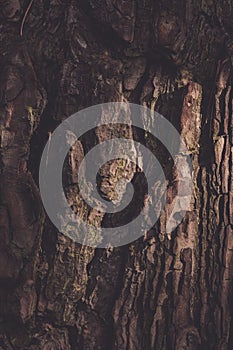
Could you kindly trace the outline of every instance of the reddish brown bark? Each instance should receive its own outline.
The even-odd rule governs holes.
[[[7,349],[170,349],[233,349],[232,303],[233,253],[233,180],[232,176],[233,128],[232,104],[233,6],[231,0],[189,1],[141,1],[103,1],[61,0],[1,1],[0,47],[1,59],[0,87],[1,105],[0,123],[1,159],[0,188],[0,349]],[[166,215],[173,205],[177,186],[175,174],[171,172],[171,163],[160,154],[169,179],[169,200],[158,223],[146,236],[127,246],[106,250],[98,250],[76,244],[55,229],[44,212],[38,189],[38,171],[41,154],[49,134],[56,126],[73,113],[92,105],[112,101],[127,101],[144,105],[164,115],[179,131],[185,140],[192,160],[194,172],[194,190],[192,204],[183,221],[169,238],[165,233]],[[81,209],[80,215],[90,220],[96,220],[96,211],[89,212],[76,192],[75,181],[76,167],[86,149],[106,135],[99,129],[71,150],[69,157],[72,167],[67,166],[66,188],[68,199]],[[155,147],[154,141],[142,135],[135,136],[148,147]],[[104,170],[101,183],[107,197],[111,191],[105,187]],[[128,177],[133,177],[136,168],[130,167]]]

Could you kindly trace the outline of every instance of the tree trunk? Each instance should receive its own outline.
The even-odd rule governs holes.
[[[1,163],[0,184],[0,349],[108,349],[130,350],[143,349],[215,349],[224,350],[233,348],[232,298],[233,266],[233,116],[232,112],[233,4],[230,0],[187,1],[165,0],[69,0],[65,2],[58,0],[1,0],[1,59],[0,89],[1,95],[0,136]],[[158,223],[143,237],[132,243],[118,248],[100,249],[77,244],[56,229],[50,221],[43,208],[38,187],[39,165],[43,149],[54,129],[70,115],[87,107],[105,102],[130,102],[143,105],[162,114],[175,126],[185,141],[193,166],[194,187],[192,201],[181,224],[170,235],[165,234],[166,213],[173,204],[177,188],[175,174],[169,167],[169,161],[161,157],[169,171],[168,201]],[[65,183],[70,201],[76,202],[78,197],[75,188],[76,165],[86,151],[107,135],[97,128],[70,150]],[[145,133],[137,134],[128,129],[129,137],[134,136],[149,149],[154,141],[147,138]],[[83,207],[82,217],[102,221],[93,209],[89,212]],[[100,183],[103,190],[105,181],[103,171]],[[111,183],[105,194],[110,200]],[[137,169],[130,167],[129,171],[133,177]],[[71,167],[72,159],[77,163]]]

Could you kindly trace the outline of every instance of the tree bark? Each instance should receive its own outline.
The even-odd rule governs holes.
[[[232,296],[233,266],[233,132],[232,97],[233,29],[233,3],[229,0],[182,1],[170,0],[94,0],[30,0],[1,0],[0,29],[1,52],[0,95],[1,99],[0,132],[1,171],[0,178],[0,349],[94,349],[140,349],[215,349],[224,350],[233,348]],[[194,188],[192,202],[182,222],[170,235],[165,234],[166,218],[175,200],[177,188],[176,174],[162,152],[161,159],[169,177],[168,201],[157,224],[142,238],[128,245],[111,249],[96,249],[75,243],[57,230],[50,221],[43,208],[38,187],[39,166],[42,152],[51,132],[70,115],[94,104],[119,101],[138,103],[162,114],[176,127],[185,141],[193,166]],[[93,208],[89,213],[75,187],[77,166],[86,151],[106,137],[107,132],[97,128],[72,148],[68,156],[65,184],[68,198],[76,207],[82,202],[80,215],[87,220],[104,221]],[[113,185],[111,167],[103,170],[100,187],[105,196],[110,199]],[[135,137],[148,148],[155,146],[155,141],[127,129],[128,137]],[[136,173],[136,167],[125,167],[130,181]],[[106,188],[106,172],[110,173],[110,186]]]

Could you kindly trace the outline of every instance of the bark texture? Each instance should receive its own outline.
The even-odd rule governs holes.
[[[183,0],[49,0],[0,0],[0,96],[1,100],[0,127],[0,152],[1,156],[0,195],[0,349],[50,349],[59,350],[78,349],[91,350],[208,349],[225,350],[233,348],[232,296],[233,266],[233,127],[232,100],[233,26],[233,4],[231,0],[205,0],[201,1]],[[72,114],[92,105],[112,101],[128,101],[144,105],[162,114],[176,127],[183,137],[192,158],[194,173],[194,188],[192,204],[181,224],[168,237],[165,233],[166,219],[173,205],[177,190],[177,178],[170,162],[158,151],[168,175],[168,201],[159,221],[146,236],[131,244],[120,248],[101,250],[79,245],[56,231],[44,212],[38,189],[38,169],[43,148],[54,128]],[[69,201],[84,219],[100,224],[104,220],[95,209],[89,211],[76,189],[76,170],[84,153],[94,145],[109,136],[111,131],[99,128],[73,146],[68,156],[65,184]],[[120,163],[116,161],[102,169],[100,187],[103,195],[110,199],[114,198],[114,179]],[[135,137],[150,149],[159,148],[154,140],[127,128],[128,137]],[[122,163],[128,180],[135,178],[136,168]],[[185,194],[179,200],[186,201]]]

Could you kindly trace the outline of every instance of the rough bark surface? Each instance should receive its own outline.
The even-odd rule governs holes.
[[[224,350],[233,348],[232,296],[233,264],[233,127],[232,100],[233,24],[233,4],[231,0],[205,0],[201,1],[153,0],[30,0],[0,0],[0,96],[1,100],[0,127],[0,143],[1,161],[0,186],[0,349],[83,349],[87,350],[108,349],[130,350],[143,349],[209,349]],[[194,188],[192,204],[182,222],[170,237],[165,234],[166,218],[173,204],[177,188],[176,177],[169,162],[161,156],[168,173],[168,202],[158,223],[144,238],[124,247],[102,250],[79,245],[57,231],[46,216],[40,198],[38,187],[38,169],[43,148],[54,128],[73,113],[92,105],[111,101],[128,101],[144,105],[164,115],[182,134],[192,159],[194,172]],[[86,150],[107,137],[110,131],[99,128],[83,140],[73,146],[68,157],[65,185],[69,201],[82,217],[100,225],[104,219],[94,209],[89,212],[76,190],[76,169]],[[109,200],[114,198],[114,179],[119,162],[102,168],[100,189]],[[143,134],[135,136],[149,148],[157,147],[155,142]],[[136,168],[122,164],[129,180],[135,176]],[[133,130],[123,131],[133,138]],[[110,179],[106,180],[105,175],[110,169]],[[179,201],[185,201],[185,194]]]

